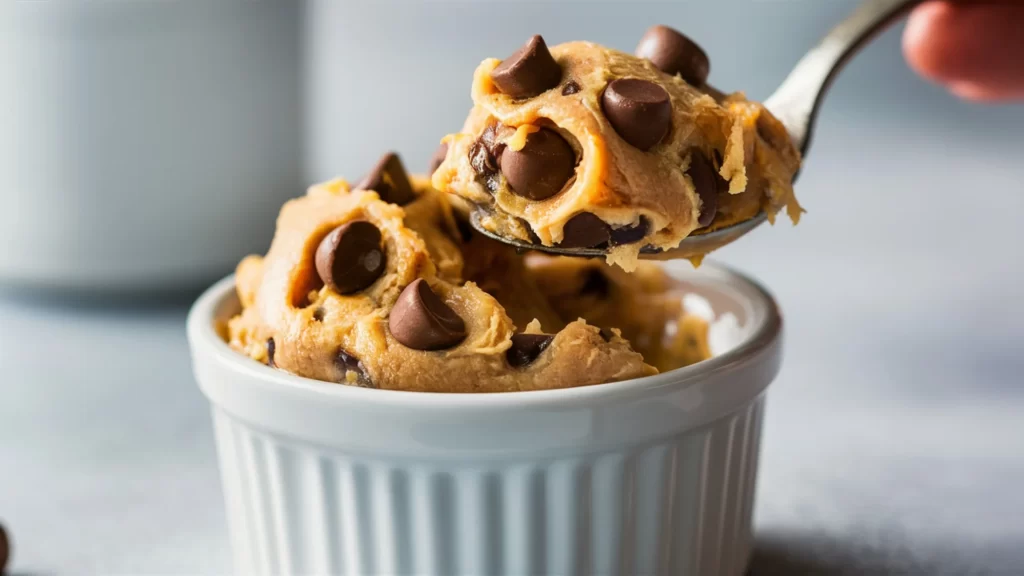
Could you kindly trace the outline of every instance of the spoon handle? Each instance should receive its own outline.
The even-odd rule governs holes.
[[[875,35],[901,17],[922,0],[865,0],[843,21],[824,37],[820,43],[803,57],[773,95],[765,101],[765,105],[786,127],[795,145],[803,156],[807,153],[819,108],[823,98],[835,77],[849,59]]]

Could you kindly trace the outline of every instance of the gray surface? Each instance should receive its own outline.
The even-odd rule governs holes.
[[[771,390],[758,495],[754,574],[1020,574],[1024,561],[1024,277],[1021,265],[1024,158],[1024,108],[969,108],[910,76],[897,57],[897,35],[889,34],[840,80],[822,118],[823,124],[798,189],[809,212],[800,227],[763,228],[716,257],[758,277],[774,291],[786,312],[788,343],[784,371]],[[211,429],[204,400],[191,379],[184,336],[184,305],[111,307],[7,296],[0,301],[0,518],[15,538],[15,574],[218,574],[230,569]],[[750,94],[761,98],[829,19],[845,11],[850,2],[799,2],[651,3],[624,10],[621,4],[596,4],[599,15],[582,32],[570,19],[572,2],[559,3],[540,30],[561,39],[583,35],[629,48],[636,31],[661,18],[695,32],[711,54],[751,54],[749,58],[715,58],[713,77],[729,88],[750,74]],[[423,7],[407,2],[389,23],[396,39],[433,25],[439,40],[419,52],[383,44],[385,56],[406,59],[414,79],[432,62],[448,94],[466,94],[466,73],[483,54],[500,54],[536,28],[523,17],[511,15],[500,29],[481,30],[464,24],[480,6],[452,2]],[[312,130],[310,176],[358,172],[396,138],[378,127],[395,121],[388,97],[409,77],[381,75],[383,102],[360,104],[359,114],[322,111],[323,125],[346,140],[334,141]],[[401,138],[407,157],[425,159],[438,135],[462,119],[464,101],[444,103],[444,92],[424,92],[416,104],[438,111]],[[717,31],[723,14],[737,10],[735,20],[743,30],[736,50]],[[352,42],[370,41],[356,24],[339,22],[336,36],[353,35]],[[783,39],[770,36],[771,24],[789,25]],[[338,75],[352,74],[343,55]],[[620,17],[628,35],[612,23]]]

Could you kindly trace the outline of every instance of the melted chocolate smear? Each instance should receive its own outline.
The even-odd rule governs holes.
[[[499,171],[497,157],[505,150],[505,144],[496,144],[497,124],[491,124],[483,132],[477,142],[472,145],[469,152],[471,164],[479,179],[492,194],[498,190],[500,183]]]
[[[341,374],[341,383],[348,383],[347,373],[351,372],[356,374],[356,384],[361,387],[372,388],[377,388],[366,373],[364,366],[359,359],[342,349],[338,351],[335,362]]]

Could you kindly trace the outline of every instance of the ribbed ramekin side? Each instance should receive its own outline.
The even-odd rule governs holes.
[[[298,442],[258,430],[215,408],[214,417],[237,574],[510,574],[742,575],[751,549],[751,516],[763,404],[761,396],[752,404],[703,428],[640,445],[596,453],[587,451],[534,461],[496,459],[435,462],[383,460]]]

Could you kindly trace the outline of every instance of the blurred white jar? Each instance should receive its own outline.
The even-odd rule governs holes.
[[[299,42],[300,6],[292,0],[160,1],[21,1],[0,3],[0,283],[41,287],[128,291],[192,287],[229,271],[245,253],[265,250],[280,203],[301,193],[301,68]]]

